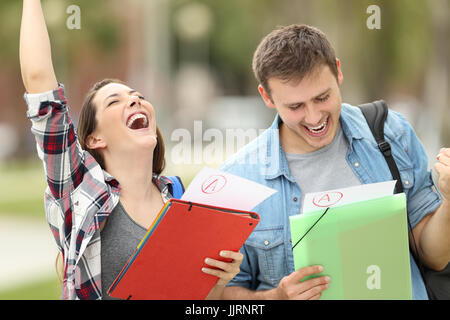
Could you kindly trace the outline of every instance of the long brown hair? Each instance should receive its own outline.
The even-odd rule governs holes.
[[[100,165],[105,170],[105,163],[103,157],[99,151],[88,148],[86,144],[88,136],[94,132],[97,126],[96,115],[96,107],[93,101],[97,92],[106,85],[112,83],[117,83],[126,85],[123,81],[116,79],[104,79],[104,80],[97,82],[89,91],[84,101],[79,118],[77,131],[78,135],[78,139],[82,148],[90,153]],[[158,126],[156,128],[157,140],[157,144],[153,153],[153,173],[161,174],[165,167],[165,147],[162,135]]]

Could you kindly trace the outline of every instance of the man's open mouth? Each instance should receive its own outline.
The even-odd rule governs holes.
[[[148,128],[149,122],[147,116],[143,113],[136,113],[129,116],[129,117],[126,124],[129,129],[136,130],[141,129]]]
[[[310,127],[304,126],[308,131],[314,134],[320,134],[324,132],[327,128],[327,124],[328,124],[329,119],[328,117],[325,121],[318,126],[314,127]]]

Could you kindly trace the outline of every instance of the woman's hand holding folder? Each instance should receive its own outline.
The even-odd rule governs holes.
[[[227,283],[233,279],[240,271],[240,266],[243,260],[243,256],[240,252],[236,252],[224,250],[220,252],[220,256],[228,259],[228,262],[208,258],[204,259],[206,264],[213,268],[202,268],[202,272],[215,276],[219,278],[216,284],[209,293],[206,299],[211,300],[221,299],[222,297],[223,291]]]

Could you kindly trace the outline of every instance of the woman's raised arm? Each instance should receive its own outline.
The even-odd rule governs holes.
[[[53,67],[50,41],[42,9],[40,0],[23,0],[23,8],[20,35],[20,62],[22,78],[25,88],[28,93],[40,93],[56,89],[58,85]]]

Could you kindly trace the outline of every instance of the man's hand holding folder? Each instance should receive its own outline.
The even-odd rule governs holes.
[[[322,266],[315,265],[302,268],[281,279],[278,286],[275,290],[276,295],[276,299],[289,300],[316,300],[320,298],[323,291],[329,287],[330,278],[327,276],[318,277],[307,280],[304,279],[309,276],[314,276],[321,273],[323,270]]]

